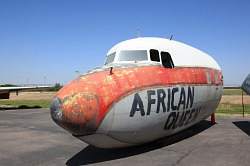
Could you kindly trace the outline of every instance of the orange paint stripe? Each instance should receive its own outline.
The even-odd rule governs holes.
[[[119,100],[123,97],[134,91],[147,87],[160,86],[166,86],[180,84],[191,85],[208,85],[207,76],[207,72],[210,76],[211,80],[211,85],[221,85],[223,84],[221,80],[222,76],[221,72],[215,69],[188,67],[169,69],[164,68],[159,66],[145,66],[141,67],[121,68],[113,68],[113,74],[110,75],[110,70],[101,71],[85,75],[78,79],[73,81],[67,86],[60,91],[59,90],[58,96],[62,99],[67,96],[71,94],[78,93],[92,93],[98,95],[99,105],[99,111],[97,115],[96,120],[98,126],[109,110],[110,107],[114,102]],[[213,78],[216,76],[218,78]]]

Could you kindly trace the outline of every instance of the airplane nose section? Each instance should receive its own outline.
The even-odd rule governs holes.
[[[60,123],[62,120],[62,112],[61,108],[62,104],[61,100],[59,98],[55,97],[52,102],[50,107],[50,111],[52,119],[57,123]]]
[[[74,135],[78,136],[87,135],[93,134],[96,130],[97,129],[97,125],[96,120],[98,112],[98,99],[96,95],[89,93],[84,92],[86,93],[75,93],[71,95],[65,97],[61,99],[61,98],[57,96],[53,100],[50,108],[51,114],[51,116],[55,123],[67,130]]]

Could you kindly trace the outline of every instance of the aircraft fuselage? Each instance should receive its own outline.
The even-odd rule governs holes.
[[[210,116],[215,110],[218,105],[222,95],[223,87],[223,83],[221,70],[217,67],[201,66],[173,66],[171,63],[179,62],[173,58],[174,61],[164,67],[160,64],[140,63],[135,63],[127,65],[110,65],[97,70],[94,70],[74,80],[58,92],[51,107],[51,114],[54,121],[78,138],[90,144],[98,147],[107,148],[123,147],[137,145],[156,140],[157,139],[174,134],[191,126]]]

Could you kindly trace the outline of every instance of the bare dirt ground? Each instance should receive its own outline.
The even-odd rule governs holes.
[[[242,96],[240,95],[224,95],[224,97],[223,95],[220,103],[227,104],[241,104],[242,102]],[[243,100],[245,105],[246,104],[250,104],[250,96],[248,96],[244,95]]]
[[[51,100],[55,94],[57,92],[20,92],[17,97],[16,93],[11,93],[10,96],[10,100]]]

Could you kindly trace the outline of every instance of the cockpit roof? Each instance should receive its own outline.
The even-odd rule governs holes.
[[[138,38],[137,38],[124,41],[119,43],[114,46],[108,51],[107,55],[109,55],[113,53],[116,53],[116,57],[121,51],[132,50],[147,50],[154,49],[159,51],[159,52],[163,51],[168,52],[171,56],[176,67],[207,67],[216,69],[220,70],[220,66],[217,63],[212,57],[205,53],[193,47],[192,47],[180,42],[162,38],[149,37],[145,37],[141,38],[142,37]]]

